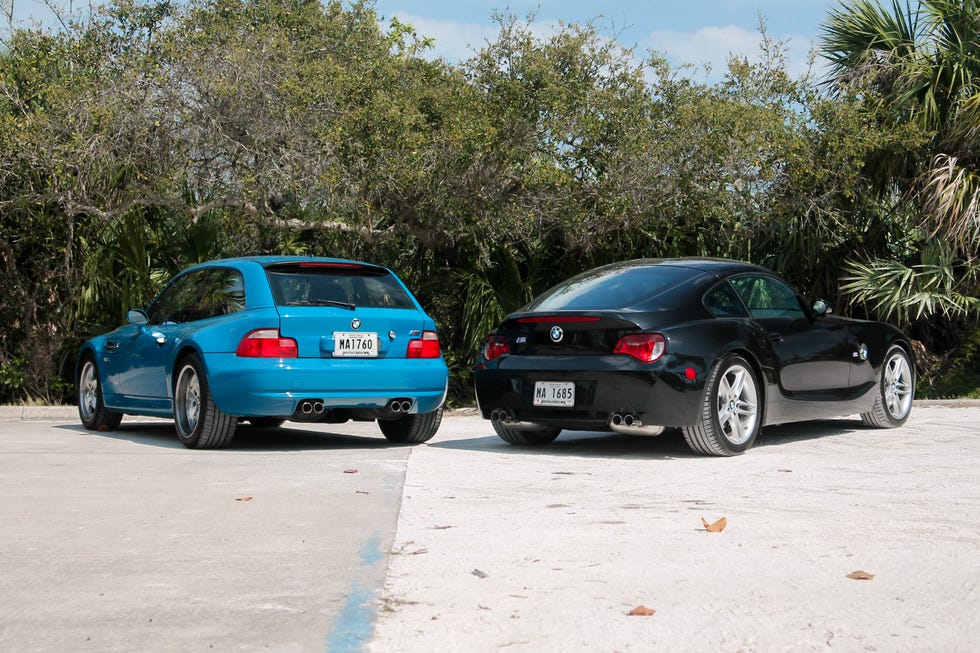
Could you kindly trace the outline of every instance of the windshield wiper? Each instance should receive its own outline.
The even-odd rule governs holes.
[[[290,305],[299,306],[326,306],[324,305],[334,306],[347,309],[348,310],[356,310],[356,304],[336,300],[322,299],[320,300],[301,300],[290,302]]]
[[[335,300],[321,300],[320,303],[343,308],[347,309],[352,311],[356,309],[356,305],[354,303],[346,302]]]

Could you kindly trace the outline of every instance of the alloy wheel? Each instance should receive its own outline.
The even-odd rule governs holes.
[[[912,372],[904,355],[896,353],[887,362],[884,373],[884,396],[886,409],[893,418],[900,419],[904,417],[910,409],[912,400]]]
[[[726,369],[719,382],[717,396],[717,411],[718,421],[724,436],[732,445],[743,445],[754,434],[758,416],[758,396],[754,378],[750,371],[737,364]]]
[[[85,420],[92,420],[98,407],[98,379],[95,366],[90,360],[84,364],[79,379],[79,406],[82,416]]]
[[[181,371],[176,387],[175,400],[177,404],[175,413],[178,428],[183,435],[188,436],[195,431],[200,417],[201,403],[201,394],[200,383],[197,373],[191,365],[187,365]]]

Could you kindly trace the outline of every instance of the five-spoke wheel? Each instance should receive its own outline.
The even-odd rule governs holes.
[[[729,355],[719,363],[708,377],[700,421],[697,425],[683,428],[684,436],[689,446],[696,452],[709,455],[728,456],[743,453],[753,445],[761,426],[761,405],[757,377],[750,363],[739,355]]]
[[[80,420],[85,428],[92,430],[115,430],[121,422],[122,414],[109,410],[105,407],[99,373],[94,357],[90,354],[86,354],[83,359],[76,385],[78,409]]]
[[[179,363],[174,388],[174,416],[178,437],[183,444],[190,448],[218,448],[228,445],[234,436],[237,424],[237,419],[222,412],[215,404],[212,398],[202,363],[197,355],[191,353]]]
[[[877,394],[871,411],[861,414],[863,422],[868,425],[883,428],[892,428],[900,426],[906,422],[911,410],[915,386],[915,371],[909,356],[901,347],[895,346],[888,351],[881,369]]]

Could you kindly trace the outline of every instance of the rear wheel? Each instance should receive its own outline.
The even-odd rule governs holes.
[[[417,414],[408,414],[392,420],[378,420],[379,427],[386,439],[396,443],[422,443],[431,439],[438,430],[445,410],[441,407],[434,412]]]
[[[861,414],[862,421],[867,425],[882,428],[893,428],[903,425],[909,417],[914,396],[915,374],[909,355],[900,347],[896,346],[889,350],[881,369],[878,389],[872,411]]]
[[[492,419],[491,423],[495,431],[500,438],[511,444],[523,446],[540,446],[549,444],[555,440],[561,432],[561,428],[541,426],[539,429],[531,430],[517,429],[509,426],[503,421],[496,419]]]
[[[737,355],[729,355],[718,364],[708,378],[700,423],[683,429],[685,439],[692,450],[705,455],[728,456],[744,453],[753,445],[761,426],[760,398],[755,374],[749,362]]]
[[[99,374],[94,358],[91,354],[87,354],[83,359],[82,365],[76,385],[77,395],[77,403],[80,420],[85,428],[91,430],[115,430],[121,422],[122,414],[107,409],[104,404]]]
[[[202,363],[196,354],[190,354],[179,363],[174,390],[174,415],[179,441],[189,448],[220,448],[230,443],[234,436],[237,423],[237,419],[224,413],[214,404]]]

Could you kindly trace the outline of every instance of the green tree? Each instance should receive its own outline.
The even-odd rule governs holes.
[[[980,313],[976,302],[980,239],[980,57],[980,3],[976,0],[924,0],[914,3],[893,1],[888,8],[872,0],[855,0],[832,11],[823,30],[821,51],[831,64],[828,82],[840,100],[858,99],[880,123],[910,126],[925,135],[920,146],[896,151],[879,150],[868,156],[866,172],[884,197],[897,193],[922,217],[908,222],[918,244],[913,254],[890,259],[860,258],[847,264],[848,289],[854,304],[872,300],[873,313],[907,319],[914,314],[931,346],[943,349],[953,343],[936,335],[951,332],[945,325],[952,319],[974,321]]]

